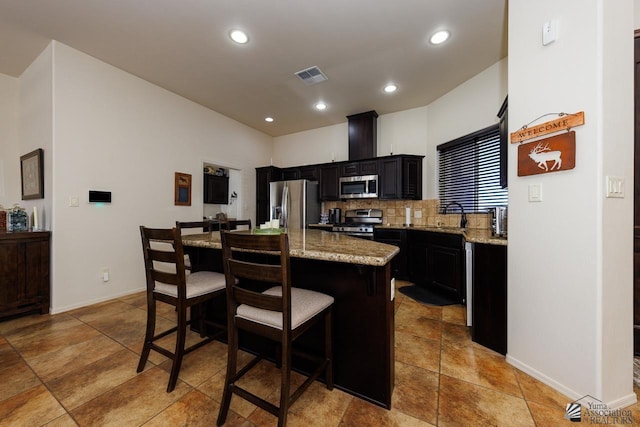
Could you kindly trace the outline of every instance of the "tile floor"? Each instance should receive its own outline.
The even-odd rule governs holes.
[[[169,394],[165,393],[170,365],[167,359],[153,351],[144,373],[135,372],[142,344],[146,318],[145,296],[141,293],[69,312],[51,316],[29,316],[0,322],[0,426],[91,426],[95,425],[134,426],[213,426],[217,417],[226,361],[226,345],[214,342],[185,357],[176,390]],[[336,389],[330,392],[317,382],[291,407],[288,421],[290,426],[497,426],[544,426],[573,425],[562,418],[569,399],[506,363],[504,357],[471,341],[462,306],[433,307],[420,304],[396,292],[396,379],[392,410],[387,411]],[[274,417],[249,403],[234,397],[227,422],[229,426],[269,426],[277,424]],[[244,385],[261,396],[275,400],[279,394],[279,376],[272,364],[262,361]],[[165,306],[158,314],[159,328],[171,324],[175,315],[171,307]],[[632,407],[634,420],[640,420],[640,403]],[[301,377],[294,375],[293,381],[299,382]]]

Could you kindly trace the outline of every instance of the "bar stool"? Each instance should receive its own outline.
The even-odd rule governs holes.
[[[205,271],[192,273],[187,276],[185,272],[185,260],[180,232],[177,228],[169,229],[154,229],[140,226],[147,284],[147,322],[144,343],[137,370],[138,374],[144,369],[151,349],[173,360],[167,391],[171,392],[175,388],[183,356],[210,342],[225,331],[221,326],[218,333],[209,336],[185,349],[186,328],[192,321],[187,319],[187,308],[200,304],[221,295],[225,292],[225,276],[220,273]],[[177,317],[177,325],[160,333],[155,334],[156,312],[156,301],[161,301],[176,307]],[[172,352],[156,344],[155,341],[168,335],[177,332],[175,348]],[[201,315],[200,320],[201,336],[204,336],[204,321]]]
[[[334,298],[319,292],[292,287],[288,235],[261,235],[227,232],[221,232],[224,267],[226,278],[228,339],[228,359],[225,383],[217,425],[224,425],[233,393],[278,417],[278,426],[285,426],[289,407],[297,400],[306,388],[324,372],[326,387],[333,390],[332,355],[332,309]],[[260,353],[241,369],[237,370],[238,332],[241,329],[277,342],[281,358],[277,362],[281,371],[281,390],[279,407],[238,386],[236,382],[265,357]],[[324,321],[324,354],[320,356],[301,353],[292,349],[292,342],[311,326],[322,320]],[[292,355],[294,351],[317,363],[316,370],[290,395],[290,378]],[[243,280],[255,283],[255,281],[278,284],[261,293],[243,287]],[[278,257],[279,263],[271,263],[260,254],[256,257],[247,258],[247,250],[265,252]]]

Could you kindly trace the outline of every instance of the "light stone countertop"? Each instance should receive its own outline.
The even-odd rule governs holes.
[[[462,235],[467,242],[474,243],[489,244],[507,246],[508,242],[506,237],[497,237],[492,235],[491,230],[483,229],[466,229],[455,227],[444,227],[422,226],[411,226],[411,227],[392,225],[380,225],[375,228],[392,229],[400,229],[435,232]]]
[[[289,236],[290,256],[294,258],[311,259],[344,263],[377,266],[384,266],[399,252],[399,248],[395,246],[349,236],[343,234],[310,229],[288,231]],[[184,246],[221,249],[221,242],[219,232],[183,235],[182,240]],[[247,231],[238,231],[238,233],[250,233]]]

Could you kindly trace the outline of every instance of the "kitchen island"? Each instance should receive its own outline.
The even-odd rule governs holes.
[[[390,261],[400,250],[394,246],[334,233],[308,229],[304,230],[290,230],[289,237],[293,286],[322,292],[334,297],[333,320],[333,342],[334,384],[338,388],[386,408],[390,409],[394,380],[394,308]],[[219,232],[183,236],[184,249],[190,256],[194,270],[222,271],[221,241]],[[296,342],[305,349],[320,352],[323,347],[323,333],[321,325],[317,325]],[[205,309],[203,315],[218,321],[225,321],[225,305],[223,299],[214,302]],[[241,337],[241,346],[251,351],[261,349],[263,344],[249,336]],[[307,372],[305,361],[294,359],[294,369]]]

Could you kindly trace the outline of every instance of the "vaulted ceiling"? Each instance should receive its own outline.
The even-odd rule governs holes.
[[[386,1],[356,0],[60,0],[0,0],[0,73],[18,77],[51,40],[56,40],[272,136],[277,136],[345,122],[345,116],[371,110],[384,114],[426,105],[507,55],[506,0],[408,0]],[[327,77],[327,81],[312,85],[305,84],[293,73],[317,65]],[[431,33],[441,29],[450,30],[451,38],[443,44],[435,46],[428,42]],[[229,30],[243,29],[250,36],[247,45],[237,45],[228,38]],[[385,94],[382,89],[390,81],[399,87],[394,94]],[[329,108],[321,112],[312,108],[317,101],[324,101]],[[273,123],[265,122],[265,117],[274,117]]]

